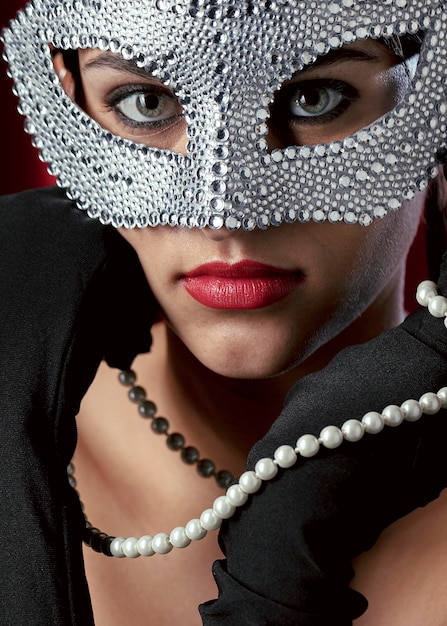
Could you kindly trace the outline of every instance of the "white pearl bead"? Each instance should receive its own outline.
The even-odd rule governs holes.
[[[275,477],[278,471],[278,466],[272,459],[268,458],[263,458],[256,463],[255,470],[256,475],[263,480],[270,480]]]
[[[297,455],[295,451],[291,446],[287,445],[283,445],[278,447],[274,454],[274,457],[278,465],[283,468],[290,468],[296,463],[297,459]]]
[[[418,285],[416,293],[416,299],[418,303],[422,306],[428,306],[429,300],[437,295],[437,285],[432,281],[423,281]]]
[[[317,438],[313,435],[308,434],[300,437],[296,444],[296,449],[299,454],[305,458],[309,458],[313,456],[318,453],[320,446]]]
[[[238,484],[236,484],[229,487],[226,493],[227,498],[233,506],[238,507],[243,505],[247,502],[248,498],[248,493],[243,490]]]
[[[162,532],[155,535],[152,540],[152,547],[154,551],[158,554],[166,554],[172,551],[173,547],[169,540],[169,536],[165,533]]]
[[[177,527],[172,530],[169,536],[170,543],[176,548],[180,549],[185,548],[191,544],[191,539],[186,534],[184,527]]]
[[[110,547],[110,551],[113,556],[119,558],[124,558],[124,554],[122,548],[125,538],[121,537],[116,537],[111,543]]]
[[[254,471],[246,471],[240,476],[239,481],[239,485],[243,491],[249,494],[253,494],[259,490],[262,484],[262,480],[256,475]]]
[[[122,545],[122,549],[124,556],[132,559],[137,558],[141,556],[137,548],[137,544],[138,540],[135,536],[125,539]]]
[[[137,549],[141,556],[149,557],[155,554],[155,552],[152,547],[152,536],[146,535],[139,538],[137,544]]]
[[[439,318],[445,317],[447,310],[447,299],[444,297],[439,295],[434,297],[429,301],[428,306],[428,310],[434,317]]]
[[[207,530],[202,527],[199,519],[193,519],[188,522],[185,527],[185,533],[191,540],[196,541],[203,539],[207,534]]]
[[[401,404],[401,409],[405,420],[410,422],[414,422],[420,419],[422,415],[422,409],[420,404],[416,400],[410,399]]]
[[[200,523],[202,527],[208,531],[214,531],[219,529],[222,523],[222,519],[216,515],[213,509],[207,509],[203,511],[200,517]]]
[[[385,424],[391,427],[395,427],[400,425],[403,420],[403,414],[400,408],[396,405],[389,405],[383,410],[382,414]]]
[[[328,426],[323,428],[320,434],[320,441],[323,446],[329,449],[334,449],[340,446],[343,441],[343,435],[340,429],[335,426]]]
[[[444,325],[447,329],[447,316],[444,320]]]
[[[364,436],[365,430],[365,426],[358,420],[354,419],[350,419],[343,424],[341,429],[344,437],[347,441],[353,442],[357,442]]]
[[[443,387],[443,388],[439,390],[437,395],[441,402],[441,404],[443,408],[447,408],[447,387]]]
[[[384,421],[381,415],[378,412],[372,411],[365,414],[362,419],[362,423],[365,427],[366,432],[370,434],[377,434],[383,429],[384,425]]]
[[[234,507],[226,496],[220,496],[214,501],[213,506],[213,510],[216,515],[222,519],[227,519],[231,518],[234,513],[235,513],[236,507]]]
[[[422,410],[424,414],[433,415],[439,411],[441,407],[441,401],[438,396],[434,393],[427,393],[423,394],[419,400]]]

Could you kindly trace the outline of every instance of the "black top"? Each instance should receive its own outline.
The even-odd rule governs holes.
[[[13,626],[68,625],[86,626],[93,624],[80,547],[83,522],[78,501],[67,484],[66,469],[76,443],[74,416],[102,357],[115,367],[127,368],[137,353],[150,349],[149,329],[157,309],[134,251],[114,230],[86,217],[56,188],[6,197],[0,201],[0,355],[0,414],[2,438],[0,461],[2,557],[0,567],[0,591],[1,623]],[[447,427],[444,412],[395,428],[386,427],[380,435],[367,435],[358,443],[345,443],[335,451],[325,450],[282,471],[225,524],[219,536],[227,559],[214,565],[220,598],[200,607],[204,625],[347,625],[365,609],[365,599],[349,589],[352,557],[371,546],[381,531],[393,521],[436,497],[447,481],[442,445]],[[328,424],[340,425],[348,418],[361,418],[363,414],[441,388],[447,381],[447,332],[442,322],[420,309],[400,327],[365,345],[342,351],[325,370],[301,380],[288,394],[283,411],[269,432],[250,452],[249,467],[284,443],[293,444],[302,433],[317,434]],[[447,294],[447,269],[444,265],[439,288]]]

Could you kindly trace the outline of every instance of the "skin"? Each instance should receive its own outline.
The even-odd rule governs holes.
[[[421,219],[426,196],[422,193],[394,213],[366,228],[356,225],[317,223],[286,225],[261,231],[193,230],[162,227],[121,232],[137,252],[150,285],[160,305],[164,321],[154,329],[155,342],[152,354],[138,358],[136,366],[141,381],[149,381],[160,410],[201,450],[208,450],[219,466],[241,471],[249,447],[260,437],[279,413],[285,393],[299,377],[322,368],[343,346],[366,341],[404,318],[403,295],[406,257]],[[128,535],[147,532],[147,519],[157,519],[161,528],[174,527],[179,520],[170,520],[174,502],[181,502],[182,518],[194,517],[216,497],[213,486],[202,480],[185,499],[185,467],[173,465],[171,452],[159,448],[142,433],[140,423],[128,423],[129,404],[109,370],[102,367],[90,392],[86,395],[79,418],[79,442],[76,459],[77,474],[89,515],[98,525]],[[220,555],[215,543],[206,540],[185,555],[181,550],[157,562],[156,571],[144,561],[116,564],[89,551],[84,554],[97,623],[112,626],[123,623],[144,624],[149,609],[156,624],[199,624],[195,606],[215,595],[209,563]],[[350,46],[348,51],[304,71],[286,83],[283,91],[331,85],[336,81],[350,84],[349,104],[333,113],[284,119],[281,91],[273,103],[268,140],[270,149],[292,144],[313,144],[346,137],[392,109],[408,87],[409,65],[399,62],[381,42],[367,41]],[[78,102],[100,124],[117,134],[141,143],[186,154],[187,150],[187,125],[180,102],[154,78],[137,75],[102,51],[83,50],[79,54],[82,85]],[[182,277],[197,266],[214,261],[233,263],[249,259],[296,272],[304,279],[286,298],[265,308],[247,311],[215,310],[200,304],[185,291]],[[155,124],[130,124],[118,107],[116,94],[129,85],[146,93],[163,93],[163,118]],[[161,489],[158,477],[140,470],[148,464],[148,454],[155,467],[170,467],[169,488]],[[374,568],[360,564],[359,590],[374,589],[367,574]],[[175,605],[163,595],[167,578],[179,591]],[[75,94],[73,78],[68,71],[60,79],[68,94]],[[122,609],[122,588],[128,589],[133,602]],[[108,414],[107,426],[98,414],[99,404]],[[127,102],[124,111],[135,113],[135,99]],[[58,74],[63,67],[61,55],[55,57],[55,68]],[[390,626],[386,620],[361,623]],[[307,103],[314,101],[315,92],[307,92]],[[410,622],[393,620],[393,626]]]

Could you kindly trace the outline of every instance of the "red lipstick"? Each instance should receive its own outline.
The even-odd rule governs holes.
[[[281,300],[291,293],[298,284],[303,281],[303,275],[299,272],[290,271],[247,260],[233,264],[217,262],[204,264],[185,274],[182,278],[182,282],[188,294],[200,303],[213,309],[244,310],[263,308]]]

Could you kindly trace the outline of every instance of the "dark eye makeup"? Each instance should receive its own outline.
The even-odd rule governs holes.
[[[141,129],[156,129],[171,125],[175,121],[182,117],[182,108],[175,96],[168,90],[162,86],[154,85],[139,84],[122,85],[110,92],[105,99],[106,109],[116,114],[120,121],[132,128]]]
[[[309,124],[322,124],[327,123],[335,119],[349,108],[349,106],[359,98],[359,93],[353,86],[343,81],[335,79],[316,79],[289,83],[284,86],[276,93],[274,101],[271,107],[271,121],[278,126]]]

